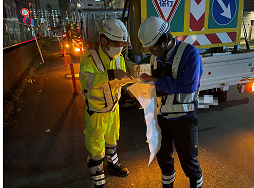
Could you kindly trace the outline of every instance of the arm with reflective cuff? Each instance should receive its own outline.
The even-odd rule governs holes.
[[[178,72],[177,79],[175,79],[171,76],[166,76],[162,79],[158,78],[156,84],[156,86],[157,90],[161,90],[164,93],[172,94],[187,93],[192,93],[196,91],[199,86],[200,88],[200,81],[202,73],[203,73],[202,62],[201,58],[200,58],[198,50],[194,46],[188,45],[182,57],[181,63],[180,63]]]

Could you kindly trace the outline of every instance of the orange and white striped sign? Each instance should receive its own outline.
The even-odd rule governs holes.
[[[214,44],[229,43],[236,42],[236,40],[237,32],[225,32],[223,33],[203,34],[197,35],[192,35],[178,36],[174,37],[176,38],[180,41],[186,42],[191,44],[195,46],[209,45]]]

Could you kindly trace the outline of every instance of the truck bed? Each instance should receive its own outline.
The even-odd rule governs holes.
[[[223,87],[223,90],[227,90],[230,85],[242,84],[243,83],[250,82],[246,79],[249,78],[254,78],[254,54],[253,52],[250,52],[246,53],[242,53],[226,55],[214,56],[208,57],[204,57],[202,58],[203,66],[203,74],[201,78],[201,90],[205,90],[215,88],[219,88]]]
[[[201,85],[200,90],[206,90],[216,88],[221,88],[224,90],[228,90],[229,86],[232,85],[241,84],[249,82],[248,78],[254,78],[254,52],[246,52],[244,53],[231,54],[223,55],[219,55],[207,57],[202,57],[203,67],[203,74],[201,78]],[[127,61],[127,66],[129,70],[131,75],[135,78],[139,77],[144,72],[150,75],[150,63],[136,64],[130,61]]]

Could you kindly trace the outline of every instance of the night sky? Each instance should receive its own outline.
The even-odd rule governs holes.
[[[46,5],[49,4],[52,6],[52,9],[59,9],[58,4],[58,0],[40,0],[40,4],[42,9],[46,9]]]

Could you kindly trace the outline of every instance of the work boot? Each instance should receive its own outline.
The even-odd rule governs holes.
[[[95,188],[105,188],[105,185],[96,186],[95,184]]]
[[[173,188],[173,186],[174,188],[173,183],[169,184],[162,184],[163,186],[163,188]]]
[[[108,162],[108,165],[109,169],[114,171],[118,173],[122,176],[127,176],[129,173],[128,169],[124,167],[118,163],[118,158],[116,150],[116,145],[112,146],[114,145],[109,146],[109,144],[105,144],[108,145],[105,149],[106,153],[106,157]]]
[[[129,170],[125,167],[124,167],[120,164],[118,162],[115,164],[111,163],[113,162],[108,162],[108,165],[109,169],[114,171],[118,173],[123,176],[127,176],[129,174]]]

